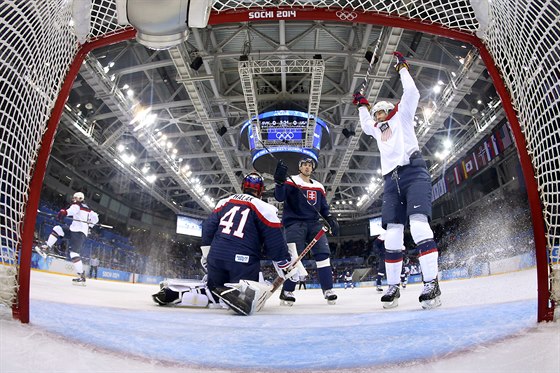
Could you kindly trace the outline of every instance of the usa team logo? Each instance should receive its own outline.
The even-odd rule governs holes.
[[[317,202],[317,192],[312,190],[308,190],[307,193],[307,198],[310,203],[310,204],[315,205]]]

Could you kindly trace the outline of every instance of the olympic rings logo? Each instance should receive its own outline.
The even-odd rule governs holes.
[[[277,140],[290,140],[294,138],[294,133],[292,132],[276,132],[275,135]]]
[[[343,11],[345,10],[340,10],[336,12],[336,16],[340,19],[344,21],[351,21],[355,20],[358,16],[358,14],[352,11],[353,12]]]

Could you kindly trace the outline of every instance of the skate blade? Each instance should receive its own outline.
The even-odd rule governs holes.
[[[385,309],[389,309],[396,308],[398,305],[398,298],[397,298],[390,302],[382,302],[383,304],[383,308]]]
[[[327,300],[327,303],[330,305],[334,305],[336,304],[336,300]]]
[[[81,286],[85,287],[86,285],[86,283],[82,282],[73,282],[72,284],[75,286]]]
[[[423,301],[421,302],[422,308],[427,310],[439,307],[442,303],[440,298],[439,296],[435,298],[430,300]]]
[[[47,258],[47,254],[43,252],[40,248],[36,247],[34,249],[39,255],[45,259]]]
[[[290,307],[293,306],[294,302],[282,300],[280,300],[280,305],[282,306],[286,306]]]

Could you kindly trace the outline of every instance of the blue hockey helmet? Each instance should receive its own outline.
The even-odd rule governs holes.
[[[251,172],[244,177],[241,186],[244,193],[250,194],[256,197],[260,198],[265,189],[264,180],[260,174],[256,172]]]

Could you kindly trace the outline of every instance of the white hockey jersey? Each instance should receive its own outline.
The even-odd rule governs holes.
[[[380,128],[383,123],[376,123],[366,106],[360,106],[359,111],[360,121],[363,131],[367,134],[375,138],[381,155],[381,164],[382,174],[386,175],[398,166],[404,166],[410,163],[409,159],[412,153],[419,150],[418,141],[415,134],[414,125],[414,119],[420,96],[419,92],[407,68],[403,68],[399,71],[403,88],[403,94],[400,102],[390,114],[387,124],[389,125],[391,135],[385,142],[381,136],[382,132]]]
[[[67,210],[66,208],[67,216],[72,217],[73,220],[70,226],[70,231],[75,232],[83,232],[87,236],[89,232],[89,228],[98,223],[99,219],[98,214],[92,210],[84,203],[73,203]]]

